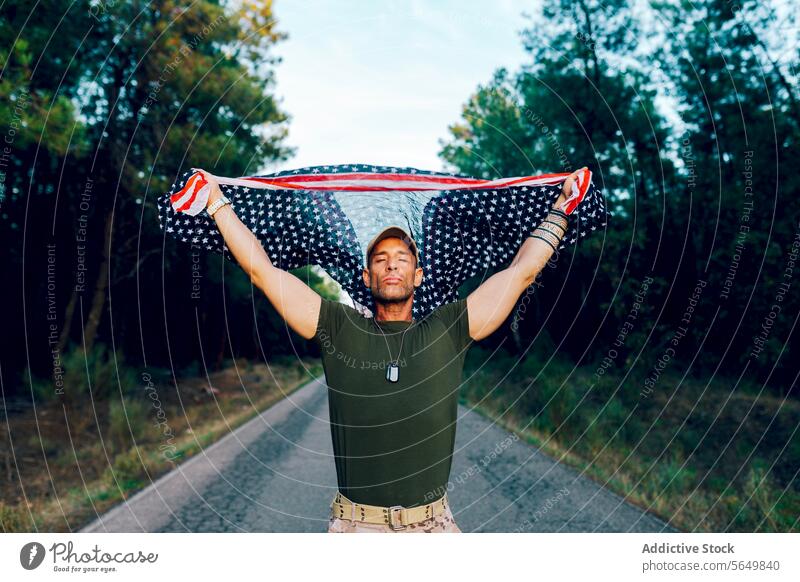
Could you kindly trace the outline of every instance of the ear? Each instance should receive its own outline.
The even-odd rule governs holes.
[[[370,276],[369,271],[365,266],[362,271],[362,279],[364,283],[367,288],[370,288]]]
[[[414,285],[415,287],[419,287],[422,283],[424,275],[423,269],[418,267],[415,272]]]

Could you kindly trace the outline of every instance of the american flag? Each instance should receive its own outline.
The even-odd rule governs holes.
[[[369,317],[374,311],[373,299],[362,279],[366,245],[381,229],[393,223],[406,227],[417,242],[425,279],[414,295],[413,316],[419,320],[440,305],[458,300],[458,288],[465,280],[479,274],[486,276],[510,263],[527,236],[541,223],[558,197],[570,172],[485,180],[457,174],[427,171],[406,167],[352,164],[308,167],[255,176],[232,178],[214,176],[242,222],[257,236],[275,267],[287,270],[314,264],[324,269],[349,295],[357,309]],[[209,193],[202,173],[193,169],[182,174],[167,193],[157,199],[161,229],[181,242],[234,259],[212,219],[204,211]],[[569,199],[578,204],[570,215],[568,230],[559,246],[559,251],[606,226],[608,214],[603,194],[593,185],[589,169],[581,174]]]

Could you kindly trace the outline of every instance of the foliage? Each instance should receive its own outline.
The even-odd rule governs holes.
[[[778,181],[777,168],[794,166],[798,148],[797,71],[776,59],[775,20],[758,2],[731,3],[670,1],[655,3],[640,14],[629,1],[561,0],[544,4],[522,36],[530,60],[516,73],[501,68],[467,100],[439,155],[456,170],[483,177],[569,171],[588,164],[613,213],[607,230],[571,249],[526,300],[532,302],[516,336],[504,327],[490,342],[496,346],[511,338],[520,349],[546,329],[569,360],[584,358],[598,366],[605,359],[614,368],[647,373],[681,332],[672,365],[690,364],[697,376],[745,366],[767,383],[775,394],[786,394],[796,374],[797,346],[787,344],[800,298],[781,289],[798,250],[800,209],[792,193],[800,190],[799,177],[790,172]],[[771,328],[762,350],[757,340],[765,324]],[[549,313],[567,314],[563,317],[544,317]]]
[[[0,126],[5,127],[9,152],[0,183],[0,241],[9,251],[6,267],[21,283],[1,287],[4,302],[26,308],[11,310],[0,346],[8,362],[5,372],[19,377],[23,361],[34,376],[49,376],[55,354],[69,364],[70,390],[78,397],[91,387],[103,398],[117,382],[99,369],[78,372],[79,355],[65,353],[72,342],[92,353],[97,343],[131,356],[131,363],[179,369],[198,359],[198,346],[212,346],[211,363],[217,362],[231,343],[243,355],[257,356],[258,346],[252,342],[252,326],[236,324],[253,312],[250,285],[236,284],[224,290],[209,285],[220,272],[218,257],[203,256],[196,262],[189,248],[166,242],[158,224],[155,201],[185,169],[198,166],[223,175],[255,174],[265,165],[287,159],[294,151],[285,144],[288,118],[274,96],[274,46],[287,36],[277,28],[271,2],[222,3],[207,0],[181,5],[170,0],[113,2],[55,0],[37,4],[19,1],[3,2],[0,24],[0,59],[5,70],[0,85]],[[225,292],[233,295],[232,309],[221,315],[220,301]],[[258,324],[284,330],[269,316]],[[51,389],[40,385],[39,396],[53,396]],[[113,365],[98,354],[102,366]],[[195,283],[202,291],[193,296]],[[273,344],[284,350],[285,341]]]
[[[46,379],[35,376],[30,368],[26,369],[24,378],[30,377],[33,391],[37,400],[45,402],[61,398],[68,406],[80,407],[87,404],[89,399],[104,400],[112,394],[128,394],[137,390],[135,371],[127,367],[124,356],[121,352],[115,353],[109,351],[107,344],[99,343],[88,354],[78,345],[70,344],[59,359],[54,363],[53,376]]]
[[[132,398],[125,398],[121,399],[112,397],[108,402],[108,437],[109,445],[112,450],[125,450],[140,443],[146,436],[150,424],[148,415],[149,409],[148,404],[140,399]]]
[[[135,448],[133,448],[119,454],[114,458],[112,466],[108,467],[104,473],[103,478],[107,485],[115,489],[118,489],[124,492],[128,490],[139,486],[142,480],[146,478],[147,474],[147,470],[145,465],[139,455],[139,451]]]

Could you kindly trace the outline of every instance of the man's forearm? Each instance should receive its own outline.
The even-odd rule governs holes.
[[[245,224],[239,219],[231,205],[223,206],[215,212],[212,219],[216,222],[218,228],[225,241],[226,245],[238,263],[252,280],[259,275],[263,275],[273,266],[261,243]]]
[[[568,219],[562,212],[552,209],[540,225],[525,239],[512,263],[527,279],[532,284],[538,275],[556,251],[568,227]]]

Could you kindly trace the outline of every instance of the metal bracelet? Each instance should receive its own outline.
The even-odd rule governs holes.
[[[213,218],[217,211],[226,205],[231,204],[231,202],[228,198],[223,195],[223,196],[214,202],[208,207],[207,212],[209,217]]]

